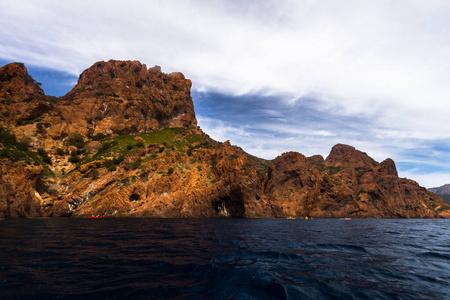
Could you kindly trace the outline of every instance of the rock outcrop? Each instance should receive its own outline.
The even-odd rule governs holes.
[[[10,129],[20,138],[29,138],[34,146],[45,148],[60,147],[67,138],[77,135],[87,138],[99,135],[112,136],[133,134],[173,127],[196,127],[197,123],[192,100],[190,93],[191,81],[187,79],[180,73],[164,74],[158,66],[149,69],[138,61],[119,61],[111,60],[107,62],[97,62],[81,74],[77,84],[68,94],[59,99],[45,96],[38,83],[34,81],[22,64],[13,63],[0,68],[0,77],[2,81],[2,94],[4,98],[2,110],[9,113],[5,121]]]
[[[33,122],[51,109],[51,104],[40,87],[40,83],[36,82],[29,74],[23,63],[12,63],[0,68],[0,107],[2,114],[0,118],[0,124],[12,129],[19,125],[25,125]]]
[[[34,217],[39,217],[44,215],[45,207],[45,202],[37,191],[42,189],[42,184],[43,167],[24,167],[19,164],[10,164],[3,160],[0,164],[0,218]]]
[[[76,86],[63,98],[47,97],[21,64],[11,64],[0,68],[0,169],[0,218],[47,216],[80,216],[99,215],[119,217],[337,217],[385,218],[402,217],[430,218],[449,217],[450,206],[437,196],[410,180],[399,178],[395,164],[390,158],[378,163],[366,154],[348,145],[335,145],[326,159],[319,155],[308,157],[296,152],[289,152],[269,161],[250,156],[238,147],[214,141],[197,127],[190,91],[191,82],[180,73],[164,74],[159,67],[149,68],[136,61],[110,61],[97,63],[82,73]]]
[[[266,186],[266,193],[276,200],[277,216],[314,217],[359,217],[382,218],[409,217],[429,218],[439,216],[438,210],[447,208],[442,199],[422,188],[415,181],[399,178],[394,162],[390,159],[378,163],[364,153],[346,145],[335,145],[325,160],[318,156],[307,158],[298,153],[292,152],[284,154],[276,159],[269,169],[269,176]]]
[[[207,148],[202,147],[196,148],[189,152],[183,150],[179,151],[165,147],[161,144],[152,145],[138,150],[128,157],[112,172],[107,170],[104,161],[97,161],[84,165],[80,169],[73,172],[60,183],[61,192],[65,191],[61,201],[57,203],[59,216],[67,213],[67,207],[74,216],[92,215],[150,217],[227,217],[272,216],[258,201],[257,191],[259,182],[255,172],[242,150],[227,143],[221,144],[212,142]],[[92,175],[96,170],[100,171],[98,178]],[[128,166],[137,161],[141,162],[133,167]],[[192,133],[186,131],[185,135],[192,137]],[[204,141],[208,141],[207,137],[203,135]],[[80,184],[73,185],[72,181]]]
[[[161,72],[161,68],[157,66],[149,69],[138,61],[124,62],[110,60],[106,62],[98,62],[81,74],[77,84],[57,105],[58,114],[51,118],[55,124],[64,123],[58,129],[50,133],[55,137],[64,133],[81,133],[86,136],[92,136],[98,133],[119,135],[140,133],[170,127],[185,127],[196,126],[196,122],[193,104],[190,94],[191,81],[187,79],[180,73],[165,74]],[[82,123],[78,127],[84,128],[84,132],[73,132],[73,125],[78,122]]]

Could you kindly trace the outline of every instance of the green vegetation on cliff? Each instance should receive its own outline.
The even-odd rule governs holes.
[[[176,151],[182,155],[190,156],[193,149],[203,148],[214,149],[218,147],[220,143],[215,141],[205,134],[193,133],[191,129],[187,128],[165,128],[165,129],[144,133],[132,135],[122,135],[98,140],[101,144],[96,153],[92,155],[85,155],[81,158],[75,154],[69,160],[76,164],[74,169],[78,169],[81,165],[95,161],[104,161],[110,170],[116,170],[112,165],[117,165],[123,162],[126,156],[130,156],[141,149],[148,147],[153,147],[155,151],[146,159],[153,159],[157,158],[158,154],[167,149],[169,150]],[[79,146],[89,143],[76,139],[71,138],[69,144],[73,145],[74,139]],[[97,141],[94,137],[92,140]]]
[[[31,150],[30,149],[29,141],[25,140],[21,141],[18,141],[15,135],[4,128],[0,126],[0,158],[7,159],[12,162],[21,162],[25,165],[42,165],[47,174],[53,174],[48,165],[52,163],[51,159],[46,151],[42,148],[38,148],[36,152]]]

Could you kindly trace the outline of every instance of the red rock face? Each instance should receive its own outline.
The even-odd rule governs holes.
[[[99,133],[107,135],[118,135],[140,133],[170,127],[196,127],[197,123],[190,93],[191,81],[187,79],[180,73],[164,74],[159,67],[148,68],[137,61],[117,61],[111,60],[107,62],[98,62],[82,73],[76,86],[56,105],[53,113],[48,117],[48,121],[52,126],[48,129],[48,133],[53,139],[65,135],[80,134],[86,136],[92,136]]]
[[[78,216],[100,215],[118,217],[359,217],[381,218],[404,217],[450,217],[450,207],[441,199],[411,180],[398,178],[395,163],[389,158],[379,164],[365,153],[346,145],[335,145],[326,159],[318,155],[308,158],[297,152],[287,152],[271,162],[249,156],[238,147],[214,141],[196,127],[196,120],[190,92],[191,82],[180,73],[164,74],[159,67],[149,68],[136,61],[109,61],[96,63],[82,73],[76,86],[64,97],[56,99],[44,95],[38,84],[30,77],[22,64],[11,64],[0,68],[0,92],[1,124],[5,129],[0,138],[9,139],[7,132],[15,134],[17,141],[0,140],[0,218],[10,217],[59,216],[69,215]],[[24,141],[31,151],[24,150]],[[77,134],[78,145],[72,141]]]
[[[0,68],[0,108],[3,114],[0,118],[0,124],[4,126],[12,128],[14,126],[32,122],[51,109],[51,105],[44,94],[38,83],[29,75],[25,66],[20,63],[11,63]]]
[[[440,215],[436,207],[444,208],[448,207],[443,200],[422,188],[415,182],[411,180],[398,178],[395,164],[391,159],[387,159],[381,163],[377,163],[365,153],[357,150],[353,147],[345,145],[335,145],[324,162],[319,155],[307,159],[299,153],[288,153],[277,158],[269,168],[269,175],[266,184],[266,192],[275,204],[277,216],[311,217],[368,217],[373,218],[414,217],[436,217]]]
[[[259,181],[242,150],[227,143],[217,145],[206,148],[195,148],[190,155],[169,149],[159,152],[160,145],[155,147],[151,146],[134,154],[135,158],[126,160],[132,161],[138,157],[144,161],[138,169],[126,171],[124,167],[127,161],[119,165],[117,172],[108,172],[105,167],[98,163],[94,162],[84,166],[61,182],[61,190],[68,188],[61,200],[55,204],[59,215],[68,214],[67,207],[70,206],[70,212],[77,216],[95,215],[145,217],[243,217],[262,216],[271,217],[270,208],[259,200],[257,193]],[[100,170],[101,176],[94,181],[91,177],[93,170]],[[157,156],[152,161],[146,159]]]
[[[41,184],[43,169],[38,167],[27,167],[25,168],[18,164],[14,165],[6,164],[1,160],[0,165],[0,218],[36,217],[44,216],[45,205],[44,201],[37,191],[39,189],[39,185]]]
[[[25,102],[33,100],[39,96],[44,96],[44,92],[34,80],[28,73],[26,67],[21,63],[13,63],[4,66],[0,68],[0,81],[2,84],[0,87],[0,91],[3,98],[11,97],[12,102]]]

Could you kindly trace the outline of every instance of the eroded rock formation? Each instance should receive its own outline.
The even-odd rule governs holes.
[[[38,190],[42,190],[42,184],[43,167],[24,167],[19,164],[11,164],[0,161],[0,218],[34,217],[38,217],[43,216],[46,206],[44,201],[38,191]]]
[[[161,72],[161,68],[157,66],[149,69],[138,61],[124,62],[111,60],[107,62],[98,62],[81,74],[77,84],[57,105],[58,113],[51,118],[55,124],[61,123],[65,125],[50,133],[57,138],[62,133],[70,134],[80,132],[73,132],[74,123],[81,122],[80,127],[84,129],[84,136],[91,136],[97,133],[123,135],[150,131],[170,127],[185,127],[196,126],[196,122],[193,104],[190,94],[191,81],[187,79],[180,73],[165,74]]]
[[[63,98],[47,97],[21,64],[15,63],[0,68],[0,158],[0,217],[69,216],[87,216],[91,215],[143,217],[319,217],[448,217],[450,207],[441,199],[411,180],[399,178],[395,164],[390,158],[378,163],[364,153],[346,145],[335,145],[326,159],[318,155],[309,158],[297,152],[288,152],[270,162],[250,156],[238,147],[214,141],[197,127],[190,91],[191,82],[180,73],[164,74],[159,67],[149,68],[136,61],[109,61],[97,63],[82,73],[76,86]]]
[[[431,209],[434,205],[438,210],[446,207],[442,199],[422,188],[412,180],[399,178],[394,162],[389,158],[379,164],[365,153],[346,145],[335,145],[325,160],[319,156],[307,158],[300,154],[293,152],[287,153],[277,158],[269,168],[269,176],[266,186],[266,193],[276,201],[277,213],[280,217],[290,216],[303,217],[311,216],[316,217],[340,217],[344,216],[380,218],[407,217],[438,217],[438,211]]]

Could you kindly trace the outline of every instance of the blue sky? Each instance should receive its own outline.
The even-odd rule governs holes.
[[[390,157],[396,162],[400,176],[414,179],[427,188],[450,183],[450,98],[450,1],[427,1],[403,0],[353,1],[274,0],[266,1],[142,1],[106,1],[0,0],[0,65],[16,61],[25,62],[31,75],[41,83],[46,94],[61,96],[71,89],[81,72],[97,61],[113,59],[138,60],[150,67],[158,65],[166,72],[180,71],[193,81],[192,94],[199,124],[206,133],[220,141],[228,140],[252,154],[269,159],[291,150],[307,155],[320,154],[326,157],[334,144],[342,143],[351,145],[380,161]]]

